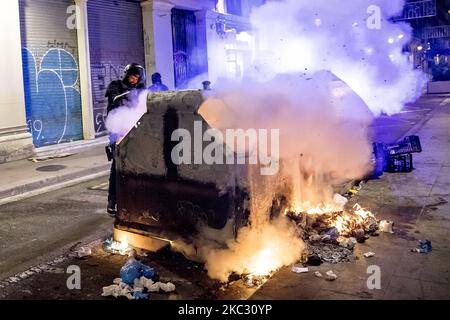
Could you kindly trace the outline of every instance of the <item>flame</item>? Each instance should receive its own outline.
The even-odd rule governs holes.
[[[285,213],[289,212],[290,211],[298,213],[305,213],[313,215],[318,214],[323,214],[333,212],[338,212],[342,210],[342,207],[336,205],[331,203],[313,205],[308,201],[301,204],[295,206],[295,207],[285,211]]]
[[[108,245],[107,244],[106,249],[110,251],[120,253],[118,254],[125,255],[131,249],[127,241],[113,241]]]
[[[373,217],[375,216],[371,212],[364,209],[357,203],[353,206],[354,212],[354,213],[361,217],[363,220],[369,217]]]
[[[327,215],[326,220],[330,228],[335,227],[340,235],[347,236],[351,235],[354,230],[364,228],[365,223],[370,220],[376,221],[375,217],[372,212],[364,209],[357,203],[349,210],[345,210],[340,206],[333,203],[323,203],[312,207],[308,201],[298,206],[296,206],[294,210],[290,209],[285,209],[285,215],[291,212],[295,213],[297,215],[305,214],[312,215]]]
[[[285,229],[289,224],[286,225],[287,220],[282,219],[276,220],[271,224],[263,226],[260,230],[256,229],[255,234],[252,239],[243,239],[248,243],[253,242],[251,249],[247,251],[247,256],[244,265],[244,272],[258,277],[263,276],[269,276],[274,272],[283,266],[293,262],[299,259],[302,247],[302,243],[295,233],[294,229]]]
[[[261,250],[254,255],[251,259],[247,267],[250,274],[257,276],[263,276],[268,275],[272,272],[279,268],[275,265],[273,260],[274,256],[271,248],[266,247]]]

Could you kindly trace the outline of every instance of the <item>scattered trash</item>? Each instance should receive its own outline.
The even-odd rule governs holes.
[[[356,243],[357,243],[357,239],[353,237],[347,238],[343,237],[339,237],[337,240],[339,244],[339,246],[350,249],[353,249]]]
[[[46,272],[49,273],[61,274],[66,273],[66,269],[62,268],[54,268],[52,267],[48,269],[47,268]]]
[[[407,154],[403,155],[391,156],[388,159],[387,166],[385,170],[387,172],[395,173],[398,172],[411,172],[413,169],[413,159],[412,154]]]
[[[312,253],[312,254],[316,255],[320,258],[322,262],[330,263],[334,264],[342,262],[349,262],[353,260],[353,251],[349,249],[333,244],[320,244],[316,245],[309,245],[309,249]]]
[[[76,256],[79,258],[83,258],[92,255],[92,252],[91,248],[83,247],[82,247],[76,251]]]
[[[385,220],[381,220],[379,224],[379,231],[389,233],[394,233],[393,228],[394,221]]]
[[[330,270],[326,272],[326,280],[331,281],[333,281],[337,279],[337,275],[331,270]]]
[[[233,272],[233,273],[230,274],[228,279],[228,283],[231,283],[237,281],[241,279],[241,275],[238,274]]]
[[[312,254],[314,255],[309,256],[305,264],[308,265],[313,266],[317,266],[321,265],[322,261],[320,257],[318,255]]]
[[[346,204],[347,204],[348,200],[347,198],[337,193],[335,194],[334,195],[333,200],[335,204],[343,208]]]
[[[428,253],[432,251],[432,247],[431,242],[430,240],[419,240],[419,243],[417,248],[415,248],[411,249],[412,252],[423,253]]]
[[[134,284],[135,279],[138,279],[143,276],[147,278],[154,278],[156,274],[153,268],[149,267],[138,261],[132,256],[128,260],[125,264],[120,271],[120,275],[123,282],[130,285]]]
[[[168,283],[156,282],[158,283],[161,290],[167,293],[175,291],[175,285],[173,283],[169,282]]]
[[[117,278],[113,280],[114,284],[103,288],[102,296],[112,296],[116,298],[121,297],[125,297],[130,300],[134,299],[136,300],[145,299],[149,299],[149,292],[158,292],[162,291],[168,293],[175,291],[176,288],[174,284],[170,282],[165,283],[161,282],[155,282],[151,279],[142,276],[139,278],[134,279],[132,286],[124,282],[123,282],[121,278]]]
[[[292,272],[297,273],[307,273],[309,272],[309,268],[301,266],[293,266],[292,268]]]
[[[309,237],[309,241],[313,242],[317,242],[322,240],[322,236],[318,235],[312,235]]]
[[[166,293],[170,292],[175,291],[175,286],[174,284],[170,282],[166,283],[159,282],[155,282],[151,279],[149,279],[145,277],[140,277],[139,279],[135,279],[134,284],[134,288],[140,288],[144,289],[144,288],[148,290],[148,292],[158,292],[161,290]]]
[[[336,240],[339,236],[339,232],[337,228],[336,227],[332,227],[326,231],[324,237],[323,235],[322,241],[328,240],[329,241],[336,241]]]
[[[375,256],[375,253],[373,252],[369,252],[362,254],[367,258]]]
[[[316,277],[323,278],[323,275],[318,271],[317,270],[314,274]]]
[[[381,175],[383,171],[392,172],[410,172],[413,170],[412,153],[418,153],[422,152],[422,149],[419,137],[413,135],[406,137],[402,140],[396,143],[391,144],[375,143],[373,145],[373,153],[375,157],[376,165],[375,175],[377,176]]]
[[[114,284],[103,288],[102,296],[106,297],[108,296],[112,296],[116,298],[121,297],[125,297],[130,300],[134,298],[132,294],[131,295],[132,288],[128,285],[122,282],[118,284]]]
[[[358,243],[364,243],[367,238],[366,237],[364,229],[361,228],[353,230],[352,234]]]
[[[136,300],[147,300],[149,297],[149,295],[140,291],[137,291],[133,292],[133,298]]]
[[[103,247],[105,251],[110,252],[116,254],[124,255],[128,255],[132,249],[126,242],[121,242],[115,241],[111,238],[106,240],[103,243]]]

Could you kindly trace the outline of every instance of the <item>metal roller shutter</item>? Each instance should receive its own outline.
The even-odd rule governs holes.
[[[121,78],[125,66],[130,63],[134,62],[144,65],[144,48],[142,14],[140,1],[112,0],[91,0],[87,1],[88,9],[89,38],[90,46],[91,73],[94,117],[96,134],[102,134],[106,129],[104,123],[106,112],[107,100],[104,95],[107,87],[110,82]]]
[[[75,2],[68,0],[19,0],[21,23],[21,33],[24,79],[27,122],[36,147],[82,139],[82,127],[81,100],[79,84],[78,53],[76,28],[69,28],[68,20],[72,14],[67,10]]]

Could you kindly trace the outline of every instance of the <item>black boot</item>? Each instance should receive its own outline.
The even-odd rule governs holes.
[[[117,211],[117,207],[116,203],[110,200],[108,201],[107,212],[108,214],[113,217],[116,215]]]

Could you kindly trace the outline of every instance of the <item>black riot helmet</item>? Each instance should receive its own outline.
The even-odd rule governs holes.
[[[137,84],[136,83],[136,88],[144,88],[146,84],[146,76],[144,67],[136,63],[133,63],[129,64],[125,67],[123,76],[122,80],[124,83],[129,85],[128,80],[129,76],[132,75],[139,77],[139,80]]]

